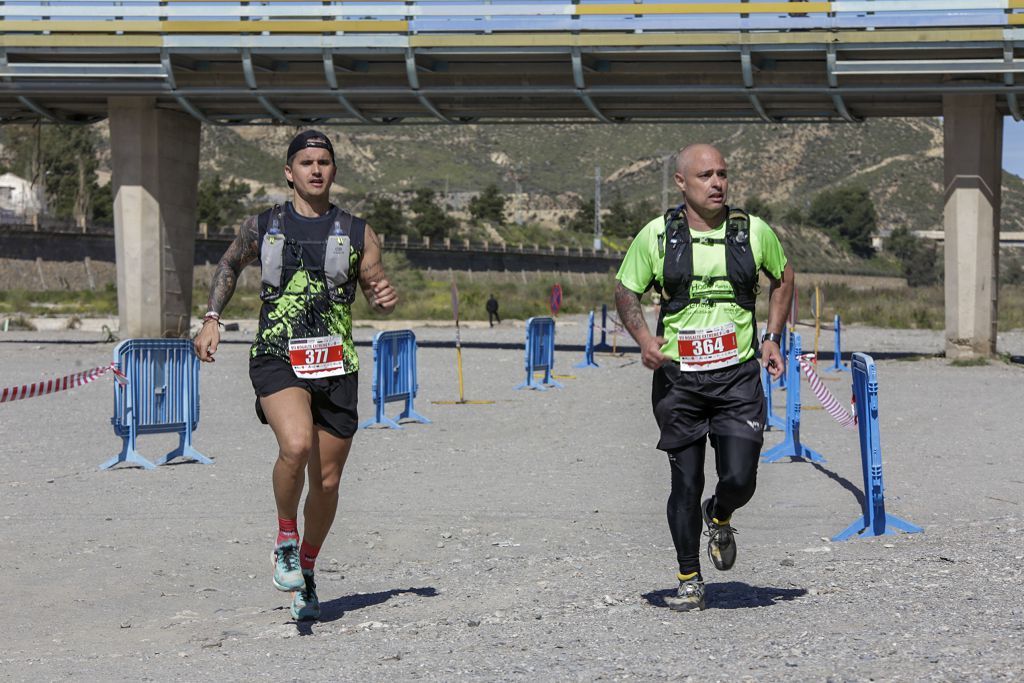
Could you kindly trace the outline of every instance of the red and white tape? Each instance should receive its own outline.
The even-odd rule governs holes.
[[[812,365],[814,354],[804,354],[799,357],[800,366],[807,379],[812,391],[825,410],[830,415],[843,427],[853,429],[857,424],[856,415],[846,411],[815,372]]]
[[[95,368],[59,378],[41,381],[36,383],[4,388],[0,393],[0,403],[8,402],[41,396],[53,393],[73,389],[91,383],[108,372],[112,372],[116,381],[123,385],[128,383],[126,375],[118,370],[114,362],[109,365]]]

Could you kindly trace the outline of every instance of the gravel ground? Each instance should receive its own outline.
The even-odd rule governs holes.
[[[734,517],[741,557],[728,574],[706,566],[708,610],[681,615],[663,607],[663,597],[674,585],[674,555],[664,515],[670,469],[657,441],[649,404],[649,374],[633,356],[599,356],[600,369],[572,369],[580,351],[556,353],[564,390],[514,391],[525,376],[521,348],[465,348],[466,398],[494,400],[490,405],[433,405],[459,396],[452,348],[420,348],[420,409],[434,424],[359,431],[344,481],[338,520],[320,556],[318,578],[325,616],[316,624],[294,624],[288,614],[289,597],[272,589],[269,556],[276,531],[269,475],[276,451],[271,433],[253,415],[243,332],[234,333],[202,375],[202,420],[194,444],[216,464],[96,470],[121,444],[111,431],[109,379],[61,394],[0,405],[0,582],[9,616],[0,623],[0,678],[11,680],[500,680],[1019,680],[1024,674],[1024,575],[1024,486],[1019,447],[1024,367],[998,362],[983,367],[954,367],[936,358],[879,361],[881,430],[889,511],[925,528],[925,533],[828,542],[860,514],[861,471],[855,433],[842,430],[821,410],[806,409],[801,438],[826,456],[827,463],[785,462],[762,466],[755,500]],[[81,331],[0,334],[0,387],[106,364],[113,346]],[[850,328],[845,333],[846,350],[927,355],[942,350],[941,333]],[[523,326],[464,327],[463,341],[522,344]],[[370,347],[362,345],[361,412],[370,415]],[[174,446],[173,436],[142,437],[139,448],[153,460]],[[583,319],[559,320],[558,342],[582,343]],[[452,328],[415,327],[421,341],[452,340]],[[1001,335],[1000,350],[1024,355],[1024,333]],[[848,395],[848,375],[827,382],[839,397]],[[360,328],[356,338],[367,343],[374,331]],[[766,448],[782,439],[778,432],[767,435]]]

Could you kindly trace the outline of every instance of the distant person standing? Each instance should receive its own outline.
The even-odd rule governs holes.
[[[486,309],[488,314],[490,326],[493,327],[496,319],[499,325],[501,322],[498,311],[499,307],[498,301],[492,293],[486,303]]]
[[[390,314],[399,297],[384,275],[379,238],[363,220],[332,204],[329,194],[337,172],[333,147],[326,134],[307,130],[295,136],[287,151],[284,175],[293,191],[291,201],[247,218],[216,268],[202,328],[193,343],[199,359],[212,363],[220,340],[219,318],[234,291],[239,273],[250,263],[259,259],[262,271],[261,310],[258,330],[250,352],[249,375],[256,394],[256,415],[273,429],[280,449],[271,475],[279,528],[273,553],[273,586],[282,591],[294,591],[291,614],[297,620],[319,618],[320,608],[314,578],[314,564],[337,513],[339,484],[358,423],[357,409],[359,360],[353,343],[351,307],[359,287],[374,311]],[[308,489],[303,510],[304,526],[301,540],[297,522],[300,498],[307,480]]]
[[[615,297],[620,319],[641,348],[642,363],[653,372],[652,405],[661,436],[656,448],[667,452],[671,474],[671,489],[666,515],[677,554],[679,586],[665,602],[677,611],[705,609],[705,590],[699,555],[702,526],[706,526],[708,556],[719,571],[732,568],[737,555],[732,516],[753,497],[766,412],[761,383],[754,315],[760,272],[770,281],[767,332],[761,340],[761,363],[776,380],[785,368],[779,345],[793,294],[794,275],[775,232],[763,220],[727,204],[727,165],[720,151],[710,145],[696,144],[679,151],[675,181],[683,196],[683,204],[648,223],[633,240],[619,270]],[[641,307],[641,295],[653,286],[662,294],[657,329],[652,335]],[[715,452],[718,481],[713,495],[703,501],[705,448],[709,436]]]

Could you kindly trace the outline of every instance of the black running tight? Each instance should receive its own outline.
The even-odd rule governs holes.
[[[700,506],[705,481],[704,468],[706,437],[683,448],[668,453],[671,467],[671,491],[667,505],[667,517],[676,550],[680,574],[700,572],[699,556],[701,535],[704,527]],[[715,450],[718,481],[715,492],[712,516],[719,519],[729,519],[733,512],[749,502],[755,491],[757,466],[760,455],[761,444],[755,441],[733,437],[712,436],[712,444]]]

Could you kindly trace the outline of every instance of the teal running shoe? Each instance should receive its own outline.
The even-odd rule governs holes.
[[[275,569],[274,570],[273,581],[274,585],[278,590],[287,592],[300,590],[305,584],[300,566],[299,555],[299,544],[293,540],[288,540],[276,545],[273,556]]]
[[[319,619],[321,611],[315,585],[314,574],[313,570],[302,570],[302,575],[304,579],[304,587],[295,593],[290,611],[293,618],[298,621]]]

